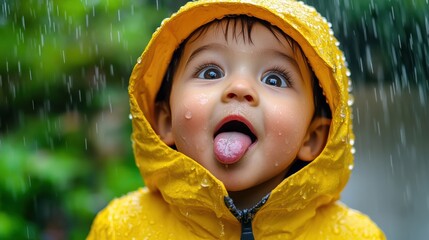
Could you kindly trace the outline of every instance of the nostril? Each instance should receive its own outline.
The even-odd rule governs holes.
[[[253,102],[254,101],[254,97],[251,95],[245,95],[241,97],[239,97],[241,96],[234,93],[228,93],[227,96],[228,99],[232,99],[239,98],[242,100],[245,100],[249,102]]]
[[[228,93],[227,96],[228,98],[232,99],[236,97],[236,94],[232,93]]]

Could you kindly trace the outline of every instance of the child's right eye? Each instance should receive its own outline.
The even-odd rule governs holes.
[[[209,64],[211,65],[204,65],[199,68],[196,72],[196,77],[202,79],[218,79],[224,77],[224,74],[222,70],[218,66]]]

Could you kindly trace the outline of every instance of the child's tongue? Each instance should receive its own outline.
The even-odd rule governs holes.
[[[238,161],[244,155],[248,148],[252,143],[251,139],[248,135],[238,132],[224,132],[217,135],[214,140],[214,152],[216,156],[217,160],[223,164],[232,164]]]

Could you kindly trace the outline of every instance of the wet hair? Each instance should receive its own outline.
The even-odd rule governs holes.
[[[174,74],[177,68],[186,44],[191,41],[194,41],[207,32],[208,28],[214,26],[220,26],[221,23],[226,22],[224,33],[225,40],[228,41],[228,35],[231,28],[232,32],[233,39],[238,40],[239,36],[244,40],[242,41],[252,43],[251,32],[255,23],[260,23],[273,33],[273,34],[278,40],[278,35],[275,33],[280,33],[285,38],[295,52],[295,49],[299,49],[304,59],[307,59],[297,42],[287,35],[277,27],[264,20],[245,15],[228,15],[221,19],[217,19],[202,26],[195,30],[188,38],[183,41],[175,51],[163,79],[160,89],[157,94],[155,101],[158,102],[165,102],[169,105],[169,99],[171,91]],[[311,73],[311,77],[315,111],[313,117],[324,117],[331,118],[331,111],[323,94],[323,89],[319,86],[319,82],[307,61],[305,61]]]

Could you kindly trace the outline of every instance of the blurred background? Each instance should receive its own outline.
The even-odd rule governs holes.
[[[131,125],[129,114],[127,90],[128,78],[137,59],[161,20],[175,11],[186,1],[148,0],[0,0],[0,239],[83,239],[87,234],[94,216],[111,200],[144,185],[134,162],[130,141]],[[427,239],[429,235],[429,139],[429,109],[428,105],[429,83],[429,0],[341,0],[326,1],[308,0],[331,24],[347,58],[352,73],[354,101],[354,128],[356,135],[356,156],[353,174],[343,194],[342,202],[369,215],[385,232],[388,239]]]

